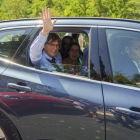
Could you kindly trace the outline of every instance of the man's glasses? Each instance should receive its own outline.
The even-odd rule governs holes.
[[[57,45],[50,43],[46,43],[49,44],[51,48],[54,48],[55,46],[60,49],[62,47],[58,44],[55,44]]]
[[[66,45],[70,43],[71,42],[64,42],[64,45]]]

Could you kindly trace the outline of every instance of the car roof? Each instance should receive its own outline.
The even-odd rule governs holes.
[[[56,25],[90,25],[95,26],[93,25],[98,26],[107,26],[122,27],[127,28],[140,29],[140,21],[138,20],[123,19],[111,18],[103,18],[93,17],[95,18],[91,17],[58,17],[60,18],[56,17],[57,18],[53,17],[52,20],[57,19]],[[15,20],[1,21],[0,24],[0,28],[3,28],[15,26],[27,26],[38,25],[42,25],[42,21],[41,18],[28,18],[26,19],[19,19]]]

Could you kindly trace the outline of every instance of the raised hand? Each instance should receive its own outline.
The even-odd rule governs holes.
[[[56,18],[52,23],[51,18],[51,12],[49,7],[47,11],[47,7],[46,6],[44,11],[44,9],[42,9],[42,13],[43,14],[39,13],[41,18],[43,22],[43,26],[42,35],[46,35],[50,33],[49,32],[53,29],[55,22],[56,24]]]

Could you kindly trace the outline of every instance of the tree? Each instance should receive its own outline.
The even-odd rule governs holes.
[[[103,0],[96,0],[96,4],[95,5],[97,12],[98,14],[99,12],[99,16],[107,17],[120,18],[135,19],[139,19],[140,17],[139,10],[140,2],[137,0],[115,0],[117,1],[111,0],[107,0],[109,1]]]
[[[66,7],[64,11],[64,16],[68,16],[73,17],[71,16],[76,17],[84,17],[88,16],[89,13],[87,12],[89,7],[90,7],[91,0],[85,0],[87,1],[83,0],[71,0],[71,2],[70,3],[66,5]]]
[[[140,19],[140,1],[138,0],[21,0],[0,0],[0,20],[18,19],[21,18],[32,18],[39,17],[39,13],[42,12],[42,8],[46,7],[51,8],[52,16],[55,17],[108,17],[119,18],[136,19]]]
[[[27,12],[26,9],[28,6],[28,2],[25,0],[20,1],[22,0],[3,0],[1,4],[0,11],[1,11],[1,15],[0,20],[7,20],[14,19],[25,18],[27,16]]]
[[[47,6],[47,8],[51,8],[51,13],[52,17],[55,16],[55,17],[59,17],[60,15],[57,9],[54,8],[54,1],[52,0],[32,0],[32,5],[30,9],[29,8],[29,13],[30,13],[28,17],[34,18],[35,17],[40,17],[39,14],[40,13],[42,13],[42,8],[46,8],[44,7]]]

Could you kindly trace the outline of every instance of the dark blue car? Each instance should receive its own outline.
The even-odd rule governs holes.
[[[38,68],[31,63],[30,57],[30,46],[42,29],[42,23],[41,19],[27,19],[7,21],[0,22],[0,140],[139,140],[140,136],[140,70],[139,66],[140,60],[140,21],[119,19],[99,18],[57,18],[57,21],[52,32],[58,34],[62,38],[68,35],[72,36],[77,43],[79,40],[79,36],[82,35],[84,40],[83,43],[83,48],[81,48],[83,55],[82,59],[83,65],[77,66],[77,70],[75,73],[73,65],[57,65],[55,64],[51,66],[43,65]]]

